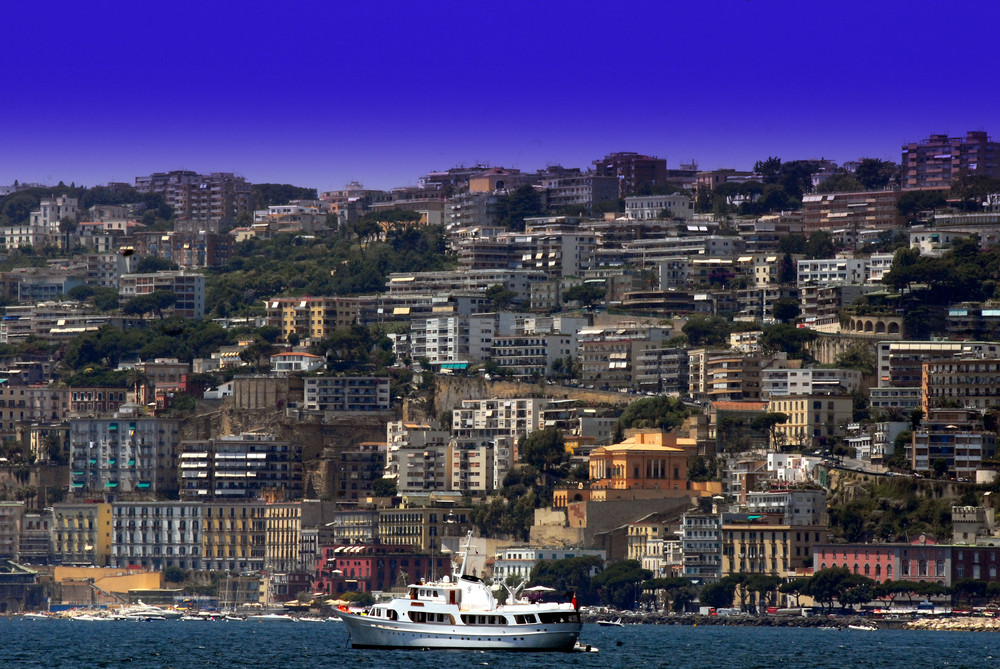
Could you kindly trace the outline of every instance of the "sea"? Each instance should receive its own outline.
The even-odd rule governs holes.
[[[620,628],[585,625],[580,641],[599,650],[591,653],[511,653],[467,651],[350,650],[343,623],[220,622],[200,621],[97,622],[0,618],[0,668],[91,669],[95,668],[156,669],[226,668],[294,669],[351,668],[396,669],[467,669],[478,667],[502,669],[566,668],[627,669],[827,669],[881,667],[904,668],[1000,668],[1000,633],[879,630],[874,632],[832,629],[653,625],[631,625]]]

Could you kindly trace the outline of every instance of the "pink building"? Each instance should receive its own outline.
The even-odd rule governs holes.
[[[838,567],[848,568],[852,573],[863,575],[880,583],[886,581],[932,581],[948,586],[952,583],[952,545],[937,545],[934,540],[922,535],[908,544],[828,544],[815,546],[813,552],[814,570]]]

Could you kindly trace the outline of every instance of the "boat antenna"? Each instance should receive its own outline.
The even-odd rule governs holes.
[[[470,529],[467,534],[467,539],[464,552],[462,552],[462,557],[458,571],[455,575],[456,582],[460,578],[465,575],[466,564],[471,548],[472,531]]]

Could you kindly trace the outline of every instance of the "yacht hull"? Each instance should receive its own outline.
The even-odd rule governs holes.
[[[509,651],[573,651],[582,627],[580,623],[567,623],[503,626],[479,625],[473,626],[438,624],[434,625],[404,621],[396,621],[342,612],[338,612],[347,627],[352,648],[467,649]]]

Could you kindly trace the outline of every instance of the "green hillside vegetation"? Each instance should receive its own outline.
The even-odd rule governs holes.
[[[945,332],[945,315],[948,305],[968,301],[981,301],[999,298],[998,281],[1000,277],[1000,248],[980,249],[978,236],[955,241],[953,247],[940,256],[922,256],[917,249],[902,249],[896,252],[891,269],[883,278],[883,282],[893,289],[893,294],[873,294],[859,300],[858,308],[893,310],[904,313],[907,336],[913,339],[923,339]]]
[[[956,505],[975,505],[979,502],[975,490],[970,488],[956,498],[946,494],[945,484],[941,482],[900,477],[851,482],[840,488],[829,502],[830,527],[836,540],[854,543],[905,542],[923,534],[948,542],[951,537],[951,506]]]
[[[205,303],[213,306],[209,318],[261,313],[264,299],[283,296],[323,296],[371,294],[383,291],[389,272],[429,271],[451,269],[456,264],[447,251],[443,229],[439,226],[395,226],[386,233],[384,241],[376,240],[377,232],[360,226],[351,229],[343,228],[335,237],[311,238],[289,234],[278,235],[272,240],[253,239],[240,243],[228,266],[208,271]]]

